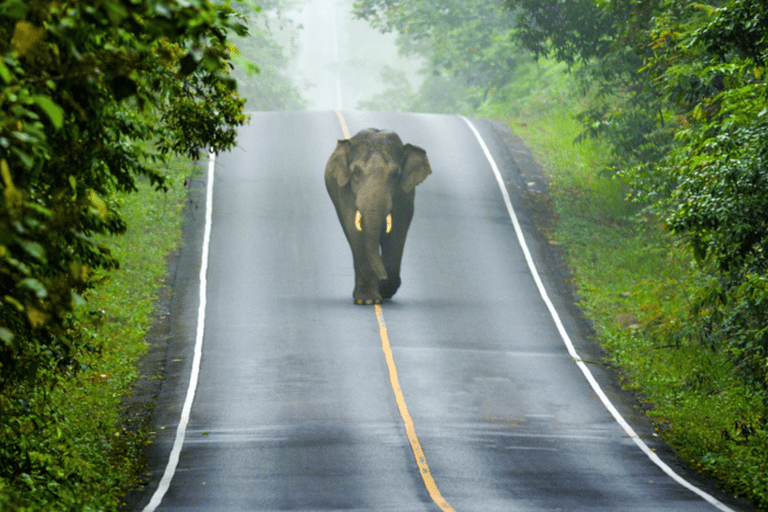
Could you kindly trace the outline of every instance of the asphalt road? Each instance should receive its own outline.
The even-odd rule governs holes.
[[[351,134],[368,127],[387,128],[426,150],[434,173],[417,189],[415,214],[403,259],[403,284],[393,300],[383,303],[382,312],[400,387],[425,460],[415,455],[391,381],[393,373],[383,351],[383,328],[373,306],[354,306],[352,256],[322,182],[325,164],[343,130],[335,112],[255,113],[249,126],[241,130],[238,148],[216,158],[199,378],[177,465],[161,500],[155,491],[166,468],[195,363],[193,355],[198,322],[198,282],[205,223],[205,177],[190,208],[185,245],[176,276],[172,335],[165,378],[155,414],[158,436],[148,455],[152,471],[146,490],[134,501],[137,510],[186,511],[438,511],[423,475],[431,476],[442,498],[443,511],[702,511],[718,509],[667,476],[636,444],[603,405],[568,351],[536,286],[486,156],[464,120],[455,116],[343,112]],[[500,168],[542,280],[579,354],[588,362],[600,357],[562,288],[562,280],[530,224],[520,192],[525,184],[502,131],[487,121],[472,120]],[[681,476],[738,510],[745,510],[690,473],[660,444],[632,401],[612,384],[612,376],[601,364],[587,363],[609,398],[634,426],[638,436]],[[156,502],[145,510],[154,492]]]

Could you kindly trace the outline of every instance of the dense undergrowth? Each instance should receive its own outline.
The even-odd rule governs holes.
[[[765,385],[754,385],[745,376],[727,343],[702,346],[702,330],[707,326],[701,315],[716,313],[701,310],[700,291],[712,278],[706,269],[696,264],[692,250],[666,231],[657,219],[644,214],[642,206],[628,199],[629,186],[620,174],[603,172],[612,159],[609,149],[598,139],[578,139],[584,128],[575,118],[589,98],[572,93],[578,89],[564,67],[547,61],[522,68],[517,80],[497,92],[475,114],[504,121],[534,149],[550,180],[555,222],[545,235],[564,247],[584,313],[594,327],[599,342],[610,353],[610,362],[620,370],[625,386],[635,392],[645,404],[658,431],[681,457],[702,473],[717,477],[728,492],[751,500],[760,510],[768,510],[768,436]]]
[[[140,183],[138,192],[115,197],[129,228],[124,235],[103,240],[122,264],[120,268],[94,277],[97,284],[85,294],[85,303],[75,312],[82,319],[78,335],[93,349],[81,355],[77,370],[58,378],[53,388],[29,390],[13,404],[4,404],[6,417],[14,420],[0,425],[5,449],[13,447],[30,455],[18,464],[24,466],[13,480],[0,477],[0,510],[23,512],[90,510],[117,510],[125,493],[137,483],[143,469],[141,451],[149,439],[149,432],[125,427],[120,420],[121,403],[126,392],[138,376],[136,364],[147,348],[145,337],[152,320],[153,306],[166,275],[168,254],[179,247],[186,190],[184,184],[192,171],[187,161],[179,159],[167,170],[169,190],[164,194],[156,192],[148,182]]]

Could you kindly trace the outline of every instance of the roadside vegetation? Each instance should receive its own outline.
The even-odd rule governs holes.
[[[280,23],[281,0],[270,1],[261,13],[251,2],[195,0],[108,0],[100,1],[5,0],[0,5],[0,392],[0,510],[26,511],[119,510],[124,494],[143,479],[141,449],[152,438],[146,427],[121,413],[123,401],[138,378],[137,362],[147,349],[145,338],[167,269],[166,257],[180,245],[186,184],[204,147],[223,152],[234,144],[237,128],[246,122],[244,94],[268,90],[248,106],[254,109],[296,108],[302,100],[280,73],[285,57],[269,36],[269,26],[259,15]],[[256,37],[246,40],[248,22],[256,23]],[[263,49],[265,63],[259,76],[256,63]],[[234,64],[243,70],[233,75]]]
[[[756,0],[634,2],[630,0],[506,0],[506,10],[490,10],[497,2],[476,2],[473,8],[486,12],[469,34],[443,17],[430,17],[431,3],[417,0],[395,4],[381,0],[358,0],[355,13],[379,28],[396,31],[401,51],[423,56],[425,84],[416,92],[400,81],[392,87],[403,111],[457,112],[505,121],[535,150],[549,177],[552,221],[541,225],[552,243],[563,248],[584,312],[626,387],[636,392],[658,430],[683,459],[703,473],[718,478],[725,490],[752,501],[760,510],[768,510],[768,192],[768,7]],[[365,106],[376,107],[374,97]]]
[[[121,263],[118,269],[93,271],[90,288],[82,293],[83,304],[72,309],[72,321],[77,327],[78,340],[88,347],[77,354],[77,366],[51,384],[52,375],[40,376],[47,388],[26,392],[25,415],[16,417],[4,416],[21,435],[4,441],[17,443],[35,465],[15,479],[0,479],[0,504],[3,510],[25,511],[58,510],[117,510],[125,493],[144,481],[142,449],[153,437],[140,417],[125,417],[121,414],[124,397],[138,378],[137,362],[147,349],[145,338],[154,317],[154,307],[167,274],[167,256],[180,246],[184,203],[187,197],[185,182],[195,170],[186,158],[176,158],[160,169],[166,177],[167,191],[159,194],[146,178],[137,180],[137,192],[117,194],[113,197],[128,227],[121,237],[102,235],[95,238]]]

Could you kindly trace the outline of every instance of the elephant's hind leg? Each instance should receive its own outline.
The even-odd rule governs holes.
[[[381,295],[383,299],[390,299],[396,292],[400,286],[401,282],[401,279],[399,275],[383,280],[379,284],[379,290]]]

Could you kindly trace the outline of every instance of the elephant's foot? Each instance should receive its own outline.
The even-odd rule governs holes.
[[[376,305],[381,304],[381,299],[355,299],[355,304],[360,305]]]
[[[383,299],[390,299],[396,292],[400,286],[401,282],[400,276],[395,276],[382,280],[379,284],[379,291]]]
[[[370,305],[381,304],[382,297],[378,289],[378,283],[373,284],[368,284],[361,286],[356,286],[353,295],[355,304],[362,305]]]

